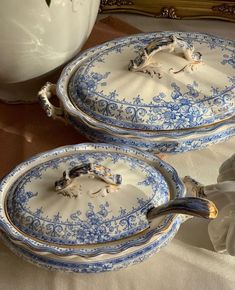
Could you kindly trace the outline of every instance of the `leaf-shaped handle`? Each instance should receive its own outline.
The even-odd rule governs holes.
[[[183,53],[183,57],[188,61],[188,64],[181,68],[176,71],[172,68],[169,70],[173,73],[178,73],[186,70],[187,69],[193,71],[195,66],[202,63],[202,56],[200,52],[194,52],[194,47],[189,43],[178,37],[174,35],[164,37],[160,37],[154,40],[147,45],[140,54],[135,59],[130,61],[129,66],[129,70],[135,72],[141,72],[146,73],[152,76],[156,74],[160,79],[162,76],[162,72],[164,71],[161,66],[160,62],[157,63],[153,61],[153,56],[157,53],[161,51],[168,51],[171,53],[175,51],[179,51]]]
[[[55,187],[56,191],[59,191],[66,188],[73,180],[75,178],[79,177],[83,175],[89,175],[101,179],[107,183],[107,184],[117,186],[115,185],[120,185],[122,182],[122,176],[118,174],[113,174],[111,170],[108,168],[102,165],[95,163],[87,163],[89,164],[84,164],[73,167],[72,169],[68,171],[69,172],[65,171],[64,170],[62,178],[55,182]]]

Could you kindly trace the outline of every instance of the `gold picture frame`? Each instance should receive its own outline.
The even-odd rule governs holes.
[[[134,13],[149,16],[160,18],[181,19],[200,19],[207,18],[225,20],[235,22],[235,1],[220,1],[216,0],[212,1],[207,1],[199,0],[201,1],[187,0],[168,1],[160,0],[101,0],[100,9],[100,13],[112,13],[116,12],[123,13]]]

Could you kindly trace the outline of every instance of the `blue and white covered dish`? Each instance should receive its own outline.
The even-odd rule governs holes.
[[[234,61],[235,53],[235,42],[208,35],[197,33],[175,32],[157,32],[131,36],[114,40],[95,47],[82,53],[64,69],[57,85],[47,84],[39,93],[40,100],[48,115],[57,118],[65,118],[90,139],[96,141],[124,144],[155,152],[181,152],[200,148],[223,140],[235,134],[234,118],[235,110],[235,65]],[[61,102],[61,107],[54,107],[47,98],[56,93]]]
[[[185,189],[174,169],[156,157],[133,149],[104,144],[79,144],[60,148],[40,154],[22,163],[3,179],[0,184],[0,225],[2,239],[17,253],[31,261],[52,268],[81,272],[95,272],[112,270],[132,264],[158,250],[174,237],[180,225],[185,219],[185,215],[212,218],[216,217],[217,211],[213,203],[204,198],[194,197],[185,197]],[[124,260],[127,255],[134,255],[128,260]],[[108,259],[110,267],[106,269],[107,263]]]

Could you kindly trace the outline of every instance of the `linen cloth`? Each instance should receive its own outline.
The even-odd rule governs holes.
[[[0,290],[86,290],[94,290],[157,289],[211,289],[215,290],[230,289],[235,289],[235,257],[215,253],[209,239],[207,231],[207,221],[195,218],[182,225],[174,240],[158,253],[144,262],[122,270],[114,272],[95,274],[78,274],[49,271],[39,268],[24,261],[13,254],[0,242]],[[78,134],[71,126],[67,126],[59,121],[48,119],[38,104],[24,105],[12,105],[0,104],[0,178],[15,166],[29,156],[59,146],[87,141],[85,137]],[[194,31],[207,32],[230,38],[235,38],[235,24],[219,21],[179,21],[151,18],[129,15],[119,15],[115,18],[104,19],[96,23],[92,34],[85,46],[88,47],[112,38],[136,32],[140,29],[144,31],[163,30]],[[216,182],[219,167],[221,163],[234,153],[235,137],[228,141],[202,150],[174,155],[166,155],[165,160],[176,168],[181,176],[190,175],[205,184],[211,184]],[[136,29],[118,19],[122,19],[139,28]]]

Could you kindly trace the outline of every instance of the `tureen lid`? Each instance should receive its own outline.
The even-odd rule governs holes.
[[[33,239],[55,245],[84,245],[111,242],[137,234],[150,226],[145,213],[154,206],[166,203],[170,198],[170,191],[169,186],[163,174],[145,161],[129,155],[127,149],[126,153],[108,149],[113,148],[103,145],[87,145],[88,150],[85,145],[72,154],[55,154],[49,158],[40,159],[28,170],[22,173],[8,189],[5,199],[5,211],[11,224],[20,232]]]
[[[235,107],[234,93],[235,89],[234,64],[235,50],[233,41],[224,40],[213,36],[197,33],[173,32],[158,32],[132,36],[109,42],[88,51],[66,68],[59,82],[59,93],[63,93],[62,81],[70,75],[67,92],[72,105],[97,121],[126,129],[149,130],[170,130],[203,127],[229,118],[234,115]]]

